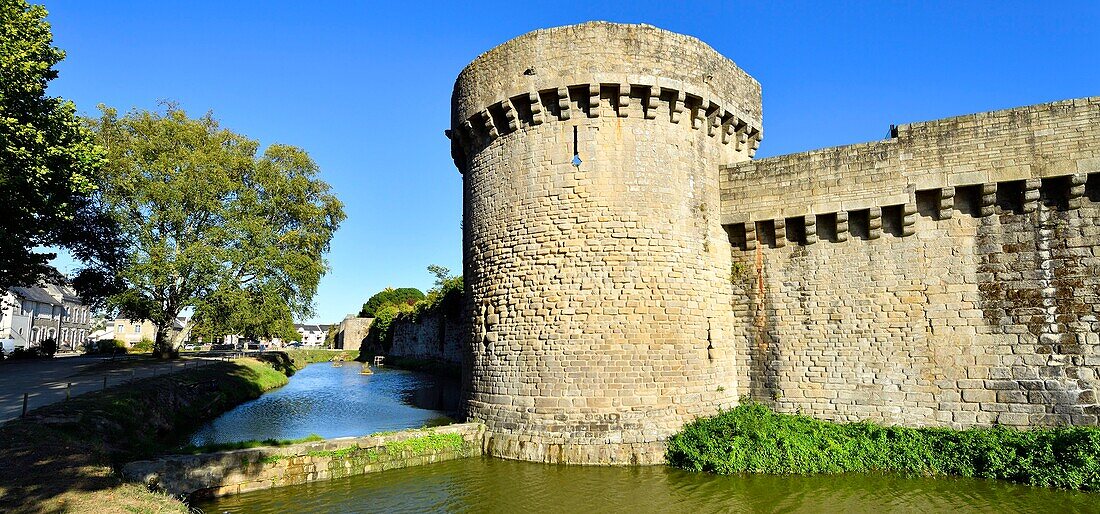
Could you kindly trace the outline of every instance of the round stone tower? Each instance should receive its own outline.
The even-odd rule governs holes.
[[[665,440],[690,420],[736,403],[738,369],[727,333],[732,318],[730,245],[719,218],[719,166],[751,158],[761,138],[760,85],[732,62],[697,39],[648,26],[594,22],[527,33],[484,53],[465,68],[456,80],[452,100],[452,154],[463,177],[464,268],[469,320],[466,396],[468,417],[488,425],[488,452],[505,458],[587,464],[657,463],[663,461]]]

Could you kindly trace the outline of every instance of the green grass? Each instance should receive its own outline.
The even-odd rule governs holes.
[[[834,423],[797,415],[777,414],[760,404],[749,403],[711,417],[695,420],[670,439],[666,456],[669,464],[683,469],[721,474],[759,473],[774,474],[810,474],[854,472],[887,472],[913,476],[947,475],[1004,480],[1031,485],[1090,491],[1100,490],[1100,427],[1066,427],[1019,430],[998,427],[983,429],[955,430],[940,428],[887,427],[868,422]]]
[[[0,476],[0,512],[174,512],[188,512],[183,504],[168,496],[151,493],[143,485],[122,483],[112,470],[113,466],[128,461],[148,457],[173,448],[173,443],[205,422],[238,404],[288,382],[286,376],[270,366],[251,359],[241,359],[230,362],[215,362],[78,396],[31,411],[26,417],[6,423],[0,429],[0,463],[19,472]]]
[[[260,447],[281,447],[301,443],[311,442],[325,440],[317,434],[311,434],[308,436],[297,439],[278,439],[250,440],[227,443],[215,443],[203,445],[190,445],[184,446],[172,451],[172,453],[183,454],[197,454],[236,450]]]

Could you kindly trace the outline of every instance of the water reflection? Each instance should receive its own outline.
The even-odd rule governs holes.
[[[727,477],[689,473],[659,466],[638,468],[559,466],[481,458],[473,458],[337,480],[256,492],[201,505],[207,512],[275,513],[376,512],[624,512],[628,513],[669,512],[707,513],[712,512],[856,513],[964,513],[1097,512],[1100,508],[1100,495],[1027,487],[992,481],[951,478],[905,478],[894,476],[852,474],[832,476],[743,476]]]
[[[286,386],[267,393],[258,399],[240,405],[199,429],[191,438],[191,443],[197,445],[257,439],[294,439],[316,434],[326,438],[364,435],[376,432],[418,427],[431,419],[445,414],[452,415],[458,406],[459,390],[455,382],[418,373],[382,368],[371,375],[361,375],[358,362],[336,367],[324,362],[308,366],[294,375]]]

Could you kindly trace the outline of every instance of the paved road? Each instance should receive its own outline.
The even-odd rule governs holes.
[[[205,365],[213,360],[189,359],[162,361],[141,357],[119,357],[113,360],[109,357],[92,357],[76,356],[41,360],[11,361],[0,363],[0,423],[17,418],[21,415],[24,392],[28,394],[28,410],[64,400],[68,384],[72,384],[70,392],[72,396],[103,389],[105,376],[108,387],[118,385],[133,379],[144,378],[180,370],[187,366]]]

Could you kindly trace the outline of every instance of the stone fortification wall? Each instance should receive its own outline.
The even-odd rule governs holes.
[[[133,462],[123,467],[123,475],[128,479],[138,481],[173,495],[212,497],[231,495],[289,485],[294,485],[364,474],[480,455],[484,441],[484,425],[469,423],[429,429],[411,430],[376,436],[340,438],[278,447],[265,447],[192,455],[168,456],[153,460]]]
[[[334,337],[334,343],[335,347],[340,349],[358,351],[365,340],[370,327],[375,318],[361,318],[350,314],[335,327],[336,333]]]
[[[911,425],[1003,425],[1096,424],[1100,336],[1100,98],[1088,98],[901,126],[889,140],[737,164],[722,170],[723,219],[733,246],[734,328],[741,380],[739,390],[782,409],[838,420],[873,419]]]
[[[729,273],[731,258],[719,219],[719,165],[749,159],[760,139],[759,85],[729,61],[698,40],[647,26],[590,23],[529,33],[485,53],[464,70],[455,83],[451,134],[456,163],[464,175],[464,268],[469,326],[466,368],[469,418],[488,424],[487,450],[494,455],[540,461],[583,463],[643,463],[663,460],[664,440],[688,420],[736,403],[737,379],[725,330],[731,325]]]
[[[467,334],[461,317],[446,316],[441,309],[424,315],[417,321],[401,319],[393,322],[393,341],[388,355],[399,357],[439,361],[461,365],[465,350],[464,345]]]

